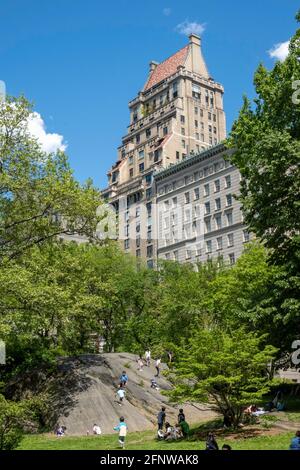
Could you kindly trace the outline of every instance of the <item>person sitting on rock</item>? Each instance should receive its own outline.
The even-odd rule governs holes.
[[[151,379],[151,388],[158,390],[159,390],[159,387],[155,379],[153,379],[155,378]]]
[[[94,423],[93,430],[93,434],[97,435],[101,435],[101,429],[99,425],[95,424]]]

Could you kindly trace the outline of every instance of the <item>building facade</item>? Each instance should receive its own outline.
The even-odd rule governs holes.
[[[227,150],[222,143],[191,157],[177,164],[157,172],[154,177],[156,188],[157,251],[157,256],[160,258],[192,263],[205,262],[210,259],[221,259],[228,264],[233,264],[243,251],[245,245],[250,239],[250,235],[243,223],[243,218],[240,204],[236,198],[239,193],[240,173],[230,162],[231,151]]]
[[[226,136],[225,114],[223,108],[223,87],[211,78],[202,55],[200,37],[191,34],[187,45],[161,63],[151,61],[149,75],[143,88],[133,100],[129,102],[130,120],[127,133],[122,139],[122,143],[118,150],[118,159],[108,173],[108,186],[103,192],[104,198],[114,207],[118,217],[118,229],[117,236],[124,250],[130,252],[136,256],[146,258],[150,267],[156,258],[157,246],[155,220],[153,209],[155,194],[153,175],[158,170],[180,162],[188,155],[198,153],[222,141]]]

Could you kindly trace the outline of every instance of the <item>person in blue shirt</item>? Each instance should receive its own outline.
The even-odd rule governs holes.
[[[295,435],[295,437],[293,437],[290,446],[290,450],[299,450],[300,452],[300,431],[297,431]]]
[[[128,428],[128,427],[123,416],[122,417],[121,415],[119,424],[113,428],[115,431],[119,431],[119,441],[121,448],[125,449],[125,439],[127,434]]]
[[[123,371],[121,376],[120,377],[120,387],[125,387],[128,381],[128,377],[126,373],[126,371]]]

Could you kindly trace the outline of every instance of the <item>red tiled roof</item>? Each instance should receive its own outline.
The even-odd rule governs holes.
[[[177,71],[177,67],[184,64],[187,56],[189,45],[186,46],[164,61],[157,65],[153,72],[151,74],[145,86],[144,91],[152,87],[168,77],[172,75]]]

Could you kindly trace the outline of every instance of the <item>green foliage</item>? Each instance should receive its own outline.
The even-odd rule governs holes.
[[[269,71],[262,64],[258,68],[254,77],[256,96],[252,104],[246,97],[237,120],[234,124],[228,144],[236,150],[231,157],[232,161],[240,170],[242,177],[240,198],[245,216],[245,220],[250,229],[264,242],[269,251],[269,261],[274,265],[282,266],[282,270],[274,281],[273,288],[273,306],[276,331],[276,335],[286,339],[282,344],[283,350],[290,349],[291,342],[299,333],[300,297],[299,299],[300,285],[299,269],[300,259],[300,139],[300,107],[299,100],[300,60],[300,29],[298,29],[290,42],[288,56],[285,61],[276,63],[273,69]],[[299,23],[299,12],[296,17]]]
[[[61,152],[49,155],[43,152],[37,141],[28,134],[27,121],[32,112],[32,108],[25,97],[17,98],[9,98],[0,105],[0,263],[19,256],[26,250],[32,246],[41,244],[63,234],[71,235],[75,233],[94,240],[95,229],[100,218],[95,214],[100,202],[100,193],[92,185],[91,180],[82,186],[75,180],[65,155]]]
[[[24,427],[29,420],[33,418],[33,415],[30,409],[29,403],[22,402],[16,403],[5,399],[3,395],[0,395],[0,450],[14,450],[20,443],[24,434]]]
[[[207,401],[212,401],[222,415],[228,417],[234,427],[238,426],[242,417],[243,408],[249,404],[258,402],[269,390],[270,384],[266,374],[267,366],[274,357],[276,349],[270,345],[262,346],[264,338],[241,329],[237,329],[229,333],[223,331],[216,328],[194,331],[188,343],[176,349],[176,362],[170,376],[175,386],[170,395],[174,400]]]

